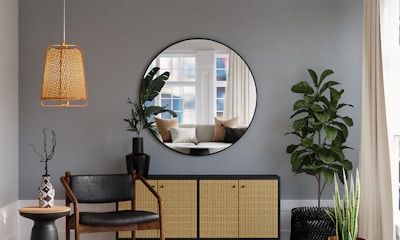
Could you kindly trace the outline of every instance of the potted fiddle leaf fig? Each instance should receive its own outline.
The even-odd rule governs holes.
[[[329,218],[321,207],[321,196],[326,185],[333,183],[335,172],[342,182],[347,171],[352,170],[352,163],[346,157],[344,151],[352,148],[345,145],[348,135],[348,128],[354,125],[351,117],[347,116],[341,116],[340,111],[346,107],[354,107],[350,104],[342,103],[341,100],[344,90],[336,88],[340,83],[332,80],[327,80],[334,73],[331,69],[324,70],[319,77],[313,69],[307,69],[312,81],[301,81],[292,86],[291,91],[302,96],[293,105],[293,114],[289,117],[293,119],[292,131],[285,134],[293,135],[298,139],[296,143],[289,145],[286,150],[291,156],[292,171],[296,174],[304,173],[312,176],[316,179],[317,185],[317,190],[318,208],[298,208],[292,209],[292,233],[299,235],[293,227],[300,226],[298,231],[302,231],[306,228],[300,224],[293,223],[295,214],[309,215],[313,218],[324,219],[331,225]],[[307,239],[312,239],[312,237],[307,237]]]
[[[140,174],[147,177],[148,172],[150,157],[149,155],[143,152],[143,139],[140,135],[141,130],[148,128],[154,133],[157,132],[154,126],[154,121],[152,117],[160,113],[168,112],[175,117],[177,116],[175,112],[166,108],[169,106],[150,106],[148,103],[154,100],[159,94],[170,74],[169,72],[165,72],[157,76],[156,75],[160,68],[155,66],[144,78],[142,81],[140,91],[140,97],[139,102],[135,101],[133,103],[129,97],[127,103],[131,105],[131,109],[129,118],[122,119],[128,123],[127,131],[136,132],[136,137],[132,138],[132,153],[126,156],[127,170],[129,174],[133,168]]]

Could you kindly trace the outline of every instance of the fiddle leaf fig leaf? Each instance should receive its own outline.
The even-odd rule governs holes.
[[[315,87],[318,87],[318,77],[316,73],[313,69],[308,69],[308,72],[312,79],[313,83]]]
[[[320,155],[320,157],[321,161],[325,163],[326,164],[330,164],[334,162],[335,161],[335,157],[328,155]]]
[[[343,161],[345,158],[345,156],[342,150],[336,147],[332,147],[331,150],[332,152],[336,154],[338,160]]]
[[[342,93],[343,95],[344,90],[342,90],[338,91],[338,90],[334,88],[330,88],[330,93],[331,101],[330,101],[332,105],[336,107],[338,104],[339,98],[340,100]]]
[[[340,128],[341,131],[344,138],[347,138],[348,136],[348,130],[347,126],[343,123],[335,121],[333,121],[332,124]]]
[[[347,160],[346,160],[342,162],[342,165],[345,170],[348,171],[352,170],[353,166],[352,162],[351,162]]]
[[[324,126],[323,129],[323,131],[327,139],[331,141],[335,139],[337,135],[338,131],[336,128],[328,126]]]
[[[323,109],[320,105],[314,104],[309,108],[313,111],[311,112],[318,113],[323,112]]]
[[[308,112],[307,109],[302,108],[302,109],[297,110],[294,114],[289,117],[292,118],[293,118],[293,117],[298,115],[299,114]]]
[[[302,81],[292,86],[291,91],[295,93],[312,94],[314,93],[314,91],[312,87],[306,81]]]
[[[322,83],[325,79],[326,77],[334,73],[331,69],[327,69],[325,70],[324,70],[320,77],[320,83]]]
[[[340,109],[347,106],[351,107],[355,107],[351,104],[347,104],[341,103],[340,105],[339,103],[337,109]]]
[[[291,157],[292,170],[297,173],[301,168],[302,164],[302,157],[300,157],[300,156],[302,152],[300,151],[296,151],[295,153],[294,151]]]
[[[325,113],[319,114],[321,113],[315,113],[315,115],[319,122],[320,121],[321,123],[325,123],[329,121],[330,117],[329,113]]]
[[[334,172],[327,169],[323,169],[322,171],[322,175],[324,179],[324,182],[328,184],[332,184],[334,181]]]
[[[335,85],[337,85],[341,84],[335,81],[328,81],[330,82],[326,82],[325,85],[324,83],[319,92],[322,95],[326,90],[327,89],[328,89]]]
[[[299,145],[292,144],[288,146],[286,150],[287,153],[292,153],[297,149]]]
[[[300,118],[302,119],[295,120],[295,121],[292,126],[295,131],[299,131],[300,130],[305,126],[307,122],[307,118]]]
[[[319,130],[323,124],[324,123],[322,123],[318,121],[311,121],[310,124],[313,128],[314,129]]]
[[[347,126],[353,126],[353,122],[352,118],[345,116],[347,117],[340,117],[340,119],[342,119],[345,123]]]
[[[306,104],[306,106],[310,105],[314,102],[314,98],[312,96],[306,95],[304,97],[304,101]]]
[[[311,148],[313,145],[313,137],[309,137],[311,138],[306,138],[301,140],[302,146],[304,146],[306,148]]]
[[[307,105],[305,101],[303,100],[300,100],[296,101],[293,107],[293,110],[299,110],[297,109],[307,108]]]

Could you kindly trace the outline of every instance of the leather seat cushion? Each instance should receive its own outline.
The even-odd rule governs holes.
[[[137,211],[125,210],[127,211],[103,212],[80,212],[80,224],[98,226],[122,225],[126,225],[139,223],[155,221],[159,219],[159,215],[155,213],[151,212],[143,211]],[[74,221],[76,215],[72,215],[70,219]]]

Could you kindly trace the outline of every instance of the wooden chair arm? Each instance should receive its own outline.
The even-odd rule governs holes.
[[[66,204],[68,207],[71,202],[72,202],[75,216],[75,223],[79,223],[79,204],[77,199],[70,187],[68,182],[66,178],[68,177],[66,176],[64,176],[59,178],[65,190],[66,196],[70,199],[69,201],[66,197]]]
[[[158,203],[158,213],[160,218],[160,222],[161,226],[159,227],[162,229],[164,228],[163,213],[164,212],[163,208],[163,204],[162,200],[160,196],[154,189],[147,181],[144,177],[138,174],[133,170],[132,172],[133,180],[139,179],[153,195],[157,199]],[[164,237],[161,238],[164,239]]]
[[[162,204],[162,200],[160,196],[154,189],[147,181],[144,177],[138,174],[135,174],[135,179],[139,179],[153,195],[158,201],[158,202]]]

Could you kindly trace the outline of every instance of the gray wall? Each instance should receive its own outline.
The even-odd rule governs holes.
[[[0,150],[0,208],[17,200],[18,200],[18,110],[18,1],[12,0],[2,0],[0,3],[0,89]]]
[[[46,126],[56,131],[58,142],[54,159],[48,165],[60,200],[64,196],[58,179],[67,169],[76,174],[125,172],[125,155],[131,152],[131,135],[122,119],[128,116],[129,106],[125,103],[128,97],[137,98],[138,88],[145,69],[154,56],[166,46],[181,39],[196,37],[210,38],[224,43],[237,51],[246,61],[252,70],[256,81],[258,93],[258,106],[252,125],[244,137],[228,150],[206,157],[193,157],[179,154],[162,146],[146,131],[143,135],[145,139],[145,151],[151,155],[150,174],[278,174],[282,180],[282,199],[316,199],[316,181],[310,176],[294,176],[285,149],[294,139],[283,134],[290,130],[292,106],[297,97],[289,91],[291,86],[298,81],[308,79],[307,68],[313,68],[320,72],[327,67],[335,70],[335,80],[340,81],[345,89],[344,101],[352,103],[355,107],[347,112],[354,118],[355,124],[351,131],[348,145],[356,149],[348,153],[348,158],[357,164],[360,129],[361,87],[362,0],[167,0],[67,0],[67,35],[66,42],[80,44],[84,52],[88,82],[89,104],[88,108],[70,109],[55,109],[41,108],[39,102],[44,57],[47,44],[58,43],[62,40],[62,1],[46,0],[20,0],[20,125],[20,199],[35,199],[43,166],[27,144],[33,143],[41,150],[41,129]],[[324,198],[332,198],[329,189]]]

